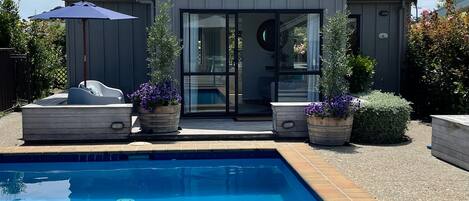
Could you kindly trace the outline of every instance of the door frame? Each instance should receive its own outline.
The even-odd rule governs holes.
[[[184,43],[184,13],[195,14],[224,14],[226,19],[225,27],[226,31],[225,35],[226,39],[225,55],[226,59],[226,72],[220,72],[207,73],[203,72],[195,72],[184,73],[184,51],[181,51],[180,56],[180,83],[181,101],[183,105],[181,108],[181,115],[186,117],[225,116],[232,117],[238,115],[238,78],[239,74],[238,69],[238,33],[239,13],[272,13],[275,17],[275,53],[274,51],[275,59],[274,63],[275,67],[274,83],[275,81],[275,100],[278,100],[278,84],[280,75],[321,75],[322,63],[321,61],[319,65],[319,71],[291,72],[281,72],[279,69],[279,58],[280,54],[279,43],[279,37],[280,31],[279,27],[280,14],[292,14],[296,13],[301,14],[319,14],[320,18],[320,30],[323,26],[324,16],[324,9],[185,9],[181,8],[179,11],[179,39]],[[225,88],[227,96],[225,102],[225,112],[201,112],[185,113],[184,110],[184,76],[190,76],[193,75],[226,75],[226,84]],[[229,28],[229,15],[235,15],[235,41],[234,56],[235,72],[229,72]],[[235,94],[235,112],[230,112],[229,81],[230,76],[234,76]],[[320,43],[319,53],[321,58],[323,52],[322,50],[323,38],[321,33],[319,33]],[[249,116],[254,116],[257,114],[246,114]]]

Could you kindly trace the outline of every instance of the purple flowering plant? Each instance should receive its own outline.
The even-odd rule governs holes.
[[[170,81],[164,81],[156,84],[149,82],[141,84],[137,90],[128,96],[136,106],[138,106],[148,111],[153,111],[156,107],[161,106],[176,105],[180,103],[181,97],[176,86]]]
[[[360,107],[360,100],[352,96],[348,95],[340,95],[330,99],[326,99],[326,101],[320,102],[314,102],[305,107],[305,114],[308,116],[325,117],[342,118],[346,118],[354,114]]]

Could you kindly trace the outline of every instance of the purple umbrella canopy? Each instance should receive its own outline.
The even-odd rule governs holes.
[[[92,3],[83,1],[81,1],[72,4],[66,7],[59,7],[47,12],[42,13],[28,18],[35,20],[41,20],[64,19],[82,19],[83,41],[83,70],[84,84],[86,88],[87,72],[87,51],[86,44],[87,46],[86,37],[86,24],[87,20],[118,20],[137,19],[137,17],[132,16],[120,13],[107,9],[99,7]]]
[[[40,19],[44,20],[53,19],[94,19],[115,20],[136,19],[136,17],[116,12],[105,8],[99,7],[92,3],[83,1],[82,1],[71,4],[70,6],[58,8],[52,10],[48,12],[46,12],[30,17],[30,19]]]

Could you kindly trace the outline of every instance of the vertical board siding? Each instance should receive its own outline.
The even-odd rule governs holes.
[[[240,9],[253,9],[255,8],[255,4],[256,4],[255,0],[239,0],[238,3],[239,10]]]
[[[119,57],[119,85],[121,90],[128,92],[134,90],[133,81],[133,77],[129,77],[129,75],[133,75],[133,67],[132,63],[133,57],[132,51],[133,53],[133,37],[132,33],[133,25],[132,27],[133,22],[130,20],[125,20],[118,22],[118,41],[119,47],[118,51]],[[117,11],[126,14],[133,15],[132,10],[132,4],[128,3],[119,3]]]
[[[128,2],[103,2],[99,1],[95,4],[109,9],[138,17],[136,20],[123,20],[119,21],[103,20],[89,20],[87,28],[88,34],[88,41],[87,45],[88,57],[88,78],[101,81],[109,86],[119,88],[128,93],[135,89],[141,83],[147,81],[146,42],[146,29],[150,24],[151,9],[149,4],[144,4]],[[83,80],[83,62],[82,58],[83,46],[81,20],[66,20],[67,36],[67,46],[69,81],[71,87],[76,86]]]
[[[385,91],[398,92],[399,90],[399,75],[400,71],[399,66],[399,61],[402,56],[398,55],[399,51],[399,11],[400,5],[397,3],[353,3],[348,5],[351,14],[360,15],[361,22],[360,23],[360,49],[362,54],[375,58],[377,60],[377,64],[374,83],[374,87]],[[388,33],[388,39],[379,39],[379,33]],[[389,12],[388,16],[380,16],[379,12],[386,10]]]
[[[287,0],[271,0],[271,8],[274,9],[284,9],[288,8],[287,4]]]
[[[306,1],[304,0],[287,0],[287,8],[290,9],[300,9],[305,7],[304,1]],[[309,0],[306,0],[307,1]]]
[[[255,0],[255,5],[254,9],[269,9],[271,8],[271,4],[270,0]]]
[[[239,5],[240,1],[243,3],[245,2],[243,1],[250,2],[249,0],[240,0],[241,1],[236,0],[224,0],[220,2],[224,3],[223,4],[223,8],[226,9],[237,9]],[[217,0],[219,1],[221,0]]]

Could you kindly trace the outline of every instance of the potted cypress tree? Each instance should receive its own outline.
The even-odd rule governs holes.
[[[350,32],[348,25],[348,12],[341,12],[328,19],[328,23],[323,27],[323,51],[324,55],[322,59],[323,65],[321,81],[321,91],[324,98],[323,102],[318,102],[312,103],[305,108],[305,112],[307,116],[308,132],[311,143],[323,145],[342,145],[349,142],[353,123],[353,113],[359,108],[359,100],[351,96],[347,95],[349,86],[347,77],[351,72],[348,62],[348,53],[349,44],[348,39]]]
[[[159,13],[154,22],[148,29],[147,47],[148,57],[147,59],[150,70],[149,74],[150,78],[149,82],[141,84],[135,92],[129,95],[129,97],[137,108],[139,115],[139,119],[142,131],[149,133],[159,133],[174,132],[178,130],[180,114],[180,106],[181,97],[176,82],[173,77],[174,75],[174,64],[181,50],[178,38],[170,29],[171,21],[169,10],[172,6],[168,1],[160,4],[159,9]]]

